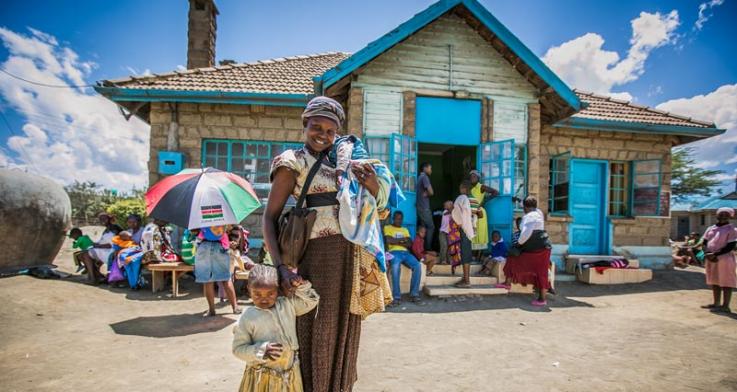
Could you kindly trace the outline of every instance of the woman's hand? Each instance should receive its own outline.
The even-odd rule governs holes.
[[[277,267],[279,273],[280,283],[282,290],[286,296],[291,296],[294,292],[297,287],[302,284],[303,278],[297,274],[291,271],[286,265],[282,264]]]
[[[716,262],[718,261],[718,257],[713,253],[706,253],[705,256],[706,259],[712,262]]]
[[[376,197],[378,194],[380,185],[376,176],[376,172],[372,165],[368,163],[364,163],[363,165],[352,165],[352,170],[354,174],[357,178],[360,184],[364,186],[371,194],[372,196]]]
[[[480,209],[476,211],[477,215],[479,219],[483,219],[484,215],[483,210]]]

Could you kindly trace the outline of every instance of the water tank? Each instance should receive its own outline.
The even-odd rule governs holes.
[[[69,197],[61,185],[45,177],[16,170],[0,169],[0,240],[3,244],[0,248],[0,271],[5,272],[52,264],[64,241],[66,231],[70,228],[71,216],[71,205]]]

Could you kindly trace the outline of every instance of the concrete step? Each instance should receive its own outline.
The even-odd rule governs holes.
[[[441,265],[435,265],[433,268],[433,273],[441,275],[451,275],[451,266],[447,264]],[[471,275],[477,274],[481,269],[483,265],[477,264],[472,264],[470,270]],[[456,274],[458,275],[462,274],[462,266],[459,265],[456,269]]]
[[[507,295],[507,290],[502,288],[496,288],[492,285],[485,285],[473,286],[470,288],[458,288],[451,285],[444,285],[442,286],[425,286],[424,291],[428,296],[435,297],[471,296],[502,295]]]
[[[425,286],[447,286],[452,285],[458,282],[462,279],[462,274],[457,273],[455,276],[450,275],[446,275],[434,274],[431,276],[426,276],[425,281]],[[470,279],[472,285],[493,285],[499,282],[496,277],[483,276],[471,276]]]

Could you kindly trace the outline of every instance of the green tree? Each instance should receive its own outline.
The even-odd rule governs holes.
[[[146,210],[145,206],[145,202],[143,198],[130,198],[116,201],[107,208],[108,213],[115,217],[117,223],[124,227],[128,216],[132,214],[137,214],[144,218]]]
[[[709,170],[696,167],[696,162],[693,156],[693,148],[682,148],[673,150],[672,157],[671,195],[678,201],[683,201],[689,197],[694,196],[711,196],[720,182],[715,176],[723,172],[719,170]]]

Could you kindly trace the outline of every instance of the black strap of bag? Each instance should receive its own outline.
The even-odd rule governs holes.
[[[321,152],[318,157],[316,162],[311,168],[304,183],[298,199],[296,204],[296,208],[300,209],[305,208],[304,204],[307,197],[307,193],[312,182],[314,178],[321,166],[328,152]]]

